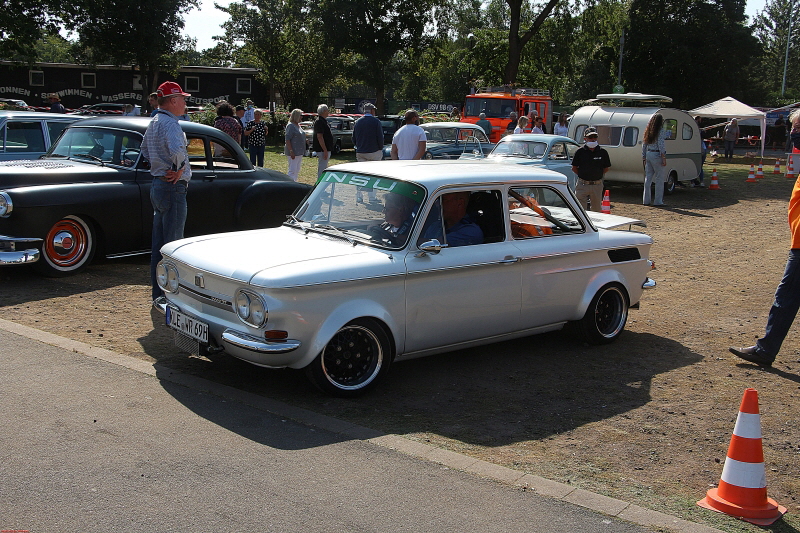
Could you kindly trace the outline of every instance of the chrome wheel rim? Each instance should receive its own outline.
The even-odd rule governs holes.
[[[350,325],[340,329],[328,343],[322,355],[322,370],[327,380],[336,387],[343,390],[356,390],[364,387],[374,380],[379,374],[383,361],[383,349],[377,336],[370,329],[357,325]]]

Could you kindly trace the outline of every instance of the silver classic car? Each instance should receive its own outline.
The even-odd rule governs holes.
[[[282,227],[183,239],[164,245],[157,276],[167,298],[155,304],[162,310],[180,348],[193,353],[220,351],[262,367],[305,369],[312,382],[328,394],[353,397],[374,386],[396,361],[560,329],[571,322],[590,344],[613,342],[624,329],[630,307],[637,307],[644,289],[656,285],[648,276],[653,263],[648,259],[652,238],[632,229],[640,220],[581,210],[562,175],[545,169],[477,162],[386,161],[343,164],[327,169],[312,192]]]

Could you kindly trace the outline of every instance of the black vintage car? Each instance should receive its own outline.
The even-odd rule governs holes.
[[[148,117],[108,117],[81,120],[70,126],[46,154],[37,160],[0,162],[0,265],[31,263],[45,275],[58,276],[74,273],[89,263],[96,254],[109,258],[145,253],[150,250],[153,211],[149,197],[151,178],[148,162],[139,154],[143,135],[150,121]],[[293,181],[283,173],[253,166],[239,145],[225,133],[206,125],[180,121],[188,141],[192,178],[187,192],[188,214],[184,233],[189,236],[280,225],[306,195],[311,187]]]

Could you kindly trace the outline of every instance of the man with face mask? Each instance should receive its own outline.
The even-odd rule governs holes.
[[[601,211],[603,188],[603,177],[609,170],[611,166],[609,155],[598,143],[598,134],[594,127],[587,127],[584,133],[585,145],[576,151],[572,163],[572,171],[577,175],[577,180],[575,192],[579,201],[585,209],[589,210],[589,202],[593,211]]]

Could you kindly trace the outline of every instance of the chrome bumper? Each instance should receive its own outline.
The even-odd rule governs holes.
[[[40,250],[36,248],[22,249],[17,249],[17,247],[22,245],[29,246],[33,244],[40,243],[43,239],[35,238],[22,238],[0,235],[0,265],[13,265],[33,263],[39,260],[41,254]]]
[[[644,289],[651,289],[656,287],[656,281],[648,277],[642,285],[643,290]]]
[[[281,341],[267,341],[261,338],[229,328],[223,331],[222,337],[222,341],[236,347],[257,353],[268,354],[276,354],[287,353],[298,349],[301,345],[301,341],[289,339]],[[169,303],[164,297],[154,300],[153,307],[165,315],[168,305],[180,313],[182,311],[176,306]]]

